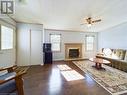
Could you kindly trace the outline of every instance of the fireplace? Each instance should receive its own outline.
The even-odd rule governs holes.
[[[65,43],[65,60],[70,60],[77,59],[81,59],[82,57],[82,43]]]
[[[79,58],[79,49],[69,49],[69,58]]]

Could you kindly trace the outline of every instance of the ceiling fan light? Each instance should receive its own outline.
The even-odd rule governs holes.
[[[89,27],[90,27],[93,25],[91,24],[86,25]]]

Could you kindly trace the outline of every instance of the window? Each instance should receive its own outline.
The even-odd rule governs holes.
[[[8,49],[12,49],[13,47],[13,29],[5,26],[1,26],[1,50]]]
[[[86,37],[86,49],[87,51],[91,51],[94,50],[94,36],[88,35]]]
[[[50,34],[50,39],[52,46],[52,51],[60,51],[61,49],[61,35],[59,34]]]

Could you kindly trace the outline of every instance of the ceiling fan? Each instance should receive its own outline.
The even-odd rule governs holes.
[[[87,26],[91,26],[93,24],[101,21],[101,19],[93,20],[92,17],[89,17],[84,19],[85,20],[84,23],[80,24],[82,25],[87,24]]]

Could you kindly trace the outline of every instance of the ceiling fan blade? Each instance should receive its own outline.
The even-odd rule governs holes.
[[[100,22],[102,20],[100,19],[92,21],[92,23]]]
[[[86,23],[82,23],[79,25],[84,25]]]
[[[89,23],[86,22],[84,22],[79,25],[85,25]]]

